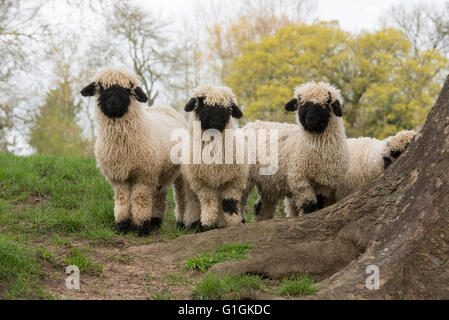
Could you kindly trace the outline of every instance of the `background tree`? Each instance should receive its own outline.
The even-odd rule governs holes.
[[[51,89],[47,95],[44,103],[34,121],[31,128],[29,143],[40,154],[46,154],[60,156],[92,156],[88,141],[82,136],[82,129],[77,123],[78,116],[81,109],[81,105],[75,102],[68,73],[69,67],[64,65],[64,75],[62,79],[57,82],[55,89]]]
[[[272,35],[280,28],[284,26],[298,24],[306,21],[307,17],[315,8],[316,2],[308,0],[250,0],[237,3],[233,1],[222,2],[219,4],[213,2],[210,15],[214,17],[215,24],[207,26],[208,34],[206,41],[214,73],[221,79],[227,78],[229,71],[229,66],[232,60],[238,56],[246,43],[253,41],[257,41],[262,37],[268,35]],[[232,6],[233,10],[225,6]],[[217,17],[224,17],[218,20]],[[223,14],[223,12],[228,12],[228,14]]]
[[[400,129],[415,128],[423,123],[431,101],[437,94],[441,79],[441,73],[447,65],[447,60],[436,51],[428,51],[418,55],[413,54],[410,44],[402,32],[386,29],[370,33],[353,34],[344,31],[335,23],[320,23],[312,25],[287,26],[279,29],[277,33],[247,45],[240,56],[234,60],[225,83],[233,88],[245,110],[245,115],[249,120],[260,119],[268,119],[278,121],[294,121],[293,117],[285,113],[282,105],[292,97],[292,88],[307,81],[326,81],[335,84],[342,92],[346,102],[344,116],[348,136],[374,136],[382,138],[395,133]]]
[[[419,1],[412,2],[408,1],[406,2],[392,6],[381,18],[381,25],[398,29],[403,31],[417,53],[423,50],[439,50],[448,57],[449,53],[449,0],[442,4],[438,4]]]
[[[176,60],[176,56],[171,49],[167,40],[167,28],[169,23],[152,12],[148,12],[142,8],[131,3],[131,1],[120,1],[113,4],[112,14],[106,11],[106,27],[110,34],[110,44],[114,49],[119,57],[124,57],[128,64],[139,77],[142,83],[142,88],[146,91],[148,98],[148,105],[153,105],[161,90],[161,86],[169,70],[168,65]]]
[[[28,71],[32,60],[32,53],[30,49],[30,45],[36,45],[46,31],[49,25],[41,20],[39,14],[43,5],[43,1],[36,1],[32,3],[21,0],[0,0],[0,152],[5,152],[9,151],[9,147],[13,146],[15,141],[11,134],[14,125],[19,126],[24,126],[29,119],[24,115],[17,112],[19,102],[24,98],[23,93],[17,85],[18,80],[23,74],[23,72]]]

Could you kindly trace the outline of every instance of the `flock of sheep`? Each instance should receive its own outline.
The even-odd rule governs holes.
[[[184,110],[191,114],[187,123],[182,114],[169,107],[143,107],[148,98],[140,87],[137,77],[119,70],[106,70],[80,92],[84,97],[95,96],[97,104],[98,135],[95,151],[98,166],[114,190],[115,198],[114,212],[117,230],[122,233],[135,231],[143,237],[160,228],[166,209],[167,190],[172,184],[176,203],[176,220],[178,228],[199,228],[204,231],[245,223],[244,216],[246,201],[255,186],[260,197],[255,207],[255,222],[273,218],[280,200],[284,200],[287,217],[292,217],[317,211],[342,199],[361,186],[375,179],[404,152],[417,132],[403,131],[383,141],[371,138],[347,139],[342,118],[343,99],[339,90],[329,84],[310,82],[295,88],[293,99],[284,106],[287,111],[296,113],[296,124],[257,121],[249,123],[242,129],[244,133],[264,130],[268,132],[277,132],[278,158],[278,170],[272,174],[264,175],[260,173],[266,164],[261,161],[238,163],[235,155],[232,163],[188,163],[176,164],[171,159],[171,151],[175,144],[170,137],[173,131],[182,128],[189,132],[191,141],[198,140],[203,148],[206,142],[202,138],[201,133],[213,130],[224,136],[225,131],[238,129],[231,118],[239,118],[243,116],[232,90],[224,87],[202,86],[195,89]],[[223,144],[213,139],[206,147],[216,153],[225,153]],[[269,142],[273,140],[258,141],[258,147],[265,143],[265,149],[270,149]],[[200,135],[194,131],[195,123],[200,123]],[[190,157],[195,157],[192,147]]]

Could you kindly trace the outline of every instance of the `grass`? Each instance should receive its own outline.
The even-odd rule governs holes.
[[[103,265],[99,263],[94,263],[91,258],[86,251],[87,250],[82,250],[78,248],[72,248],[70,255],[64,258],[64,262],[68,265],[74,265],[78,267],[81,272],[85,272],[90,274],[100,276],[103,272]]]
[[[55,298],[44,291],[44,278],[63,272],[65,265],[77,265],[81,271],[98,276],[102,274],[103,268],[101,261],[94,261],[93,248],[98,246],[135,245],[166,241],[195,232],[177,229],[175,225],[173,192],[169,190],[167,212],[162,227],[158,234],[147,238],[140,238],[135,234],[119,235],[114,231],[113,200],[113,191],[96,166],[95,159],[72,158],[45,156],[20,157],[9,154],[0,154],[0,299],[16,299]],[[255,276],[231,277],[219,279],[206,275],[204,280],[199,281],[196,285],[195,297],[241,297],[247,288],[258,290],[265,281]],[[232,244],[189,259],[185,264],[185,270],[198,270],[204,272],[216,263],[245,258],[252,246],[245,244]],[[164,280],[171,286],[194,287],[196,282],[185,275],[170,275]],[[129,256],[109,255],[102,258],[125,264],[133,262]],[[299,291],[294,289],[294,285],[285,282],[282,295],[293,296]],[[171,297],[163,291],[153,296],[154,299],[167,299]],[[253,207],[257,197],[255,192],[250,196],[248,207]],[[253,220],[251,209],[245,214],[248,222]],[[217,292],[214,293],[212,283],[217,284]],[[306,288],[303,293],[311,292]],[[98,249],[95,257],[98,259]]]
[[[258,275],[229,275],[222,277],[208,272],[201,281],[199,281],[191,292],[192,298],[198,300],[240,300],[247,299],[249,293],[258,291],[268,293],[279,296],[292,297],[312,295],[319,291],[315,285],[313,280],[306,275],[294,275],[283,278],[278,285],[273,280],[264,279]]]
[[[240,276],[234,275],[229,275],[222,277],[212,274],[207,274],[196,286],[191,293],[192,298],[199,300],[240,300],[245,299],[245,293],[249,290],[263,290],[265,283],[261,277],[256,275],[244,275]]]
[[[8,234],[5,234],[0,236],[0,289],[2,289],[4,298],[9,299],[15,299],[24,296],[35,298],[46,297],[39,285],[40,276],[42,271],[38,262],[38,259],[32,250],[22,243],[12,240]]]
[[[278,291],[278,295],[290,297],[303,296],[315,294],[318,290],[313,280],[306,275],[301,275],[297,274],[292,276],[286,277],[281,280],[280,287]]]
[[[196,257],[189,258],[185,263],[184,268],[187,271],[199,271],[204,272],[206,271],[215,264],[227,261],[245,259],[248,251],[254,247],[254,246],[247,244],[230,244],[209,252],[205,254],[201,254]]]
[[[173,300],[173,297],[169,294],[171,293],[164,292],[160,292],[151,296],[151,300]]]
[[[41,291],[43,273],[42,268],[45,263],[60,267],[62,262],[73,264],[94,274],[100,274],[101,265],[93,262],[88,252],[73,247],[73,243],[93,245],[112,245],[125,242],[136,245],[170,240],[194,232],[177,229],[175,225],[173,193],[169,191],[166,217],[158,235],[146,238],[140,238],[135,234],[119,235],[114,231],[113,200],[113,191],[96,166],[95,159],[42,156],[21,157],[10,154],[0,154],[0,234],[2,235],[0,249],[0,298],[32,298],[45,295]]]

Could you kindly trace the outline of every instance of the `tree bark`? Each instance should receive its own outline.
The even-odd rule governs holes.
[[[307,273],[318,281],[321,289],[313,298],[322,299],[449,299],[449,76],[423,128],[410,145],[407,151],[378,179],[340,202],[313,214],[297,218],[271,220],[184,237],[166,244],[161,244],[136,249],[144,253],[158,253],[175,262],[180,262],[187,258],[227,243],[250,243],[256,246],[250,253],[248,259],[215,265],[211,271],[219,273],[255,273],[277,278],[292,273]],[[372,264],[380,268],[380,290],[368,290],[364,282],[369,276],[365,269]]]

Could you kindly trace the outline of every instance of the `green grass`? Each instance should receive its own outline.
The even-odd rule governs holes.
[[[315,294],[318,290],[313,280],[306,275],[301,275],[297,274],[292,276],[286,277],[281,280],[280,287],[277,293],[282,296],[294,297],[299,296],[303,296]]]
[[[151,300],[173,300],[173,297],[169,294],[171,293],[164,292],[160,292],[151,296]]]
[[[103,265],[99,263],[94,263],[91,257],[89,257],[88,250],[82,250],[78,248],[72,248],[69,256],[64,257],[64,262],[68,265],[74,265],[78,267],[80,271],[99,276],[103,273]]]
[[[204,278],[198,283],[191,293],[192,298],[198,300],[238,300],[245,299],[245,293],[249,290],[263,290],[265,286],[265,282],[260,276],[254,275],[244,275],[240,276],[234,275],[229,275],[222,277],[212,274],[206,274]]]
[[[41,277],[41,270],[44,263],[56,264],[63,261],[88,270],[93,273],[99,273],[100,267],[91,261],[90,257],[84,252],[73,250],[72,243],[88,243],[93,246],[105,244],[112,245],[125,242],[137,245],[146,243],[167,241],[194,232],[177,229],[175,225],[173,192],[169,190],[167,211],[163,225],[158,235],[140,239],[136,234],[119,235],[114,231],[113,198],[113,190],[97,168],[95,159],[46,156],[35,156],[23,157],[0,153],[0,232],[4,246],[0,248],[3,259],[0,263],[1,276],[0,281],[0,299],[6,297],[27,298],[36,296],[36,284]],[[15,257],[24,263],[7,264],[4,256]],[[53,251],[60,252],[59,258]],[[14,255],[11,250],[18,252]],[[51,252],[50,247],[55,249]]]
[[[295,275],[283,278],[279,283],[272,280],[264,279],[258,275],[229,275],[222,277],[208,272],[201,281],[197,282],[195,287],[191,292],[192,298],[198,300],[238,300],[247,299],[250,292],[263,292],[278,296],[292,297],[312,295],[319,291],[311,277],[300,275]]]
[[[185,263],[184,268],[187,271],[199,271],[204,272],[206,271],[215,264],[227,261],[245,259],[248,251],[254,247],[254,246],[247,244],[231,244],[222,247],[218,249],[210,251],[205,254],[201,254],[196,257],[189,258]]]
[[[7,234],[0,235],[0,288],[3,292],[3,297],[7,299],[14,299],[25,296],[32,298],[40,298],[45,296],[39,284],[39,280],[42,273],[38,259],[34,251],[29,248],[24,244],[14,240],[13,241],[11,236]]]

